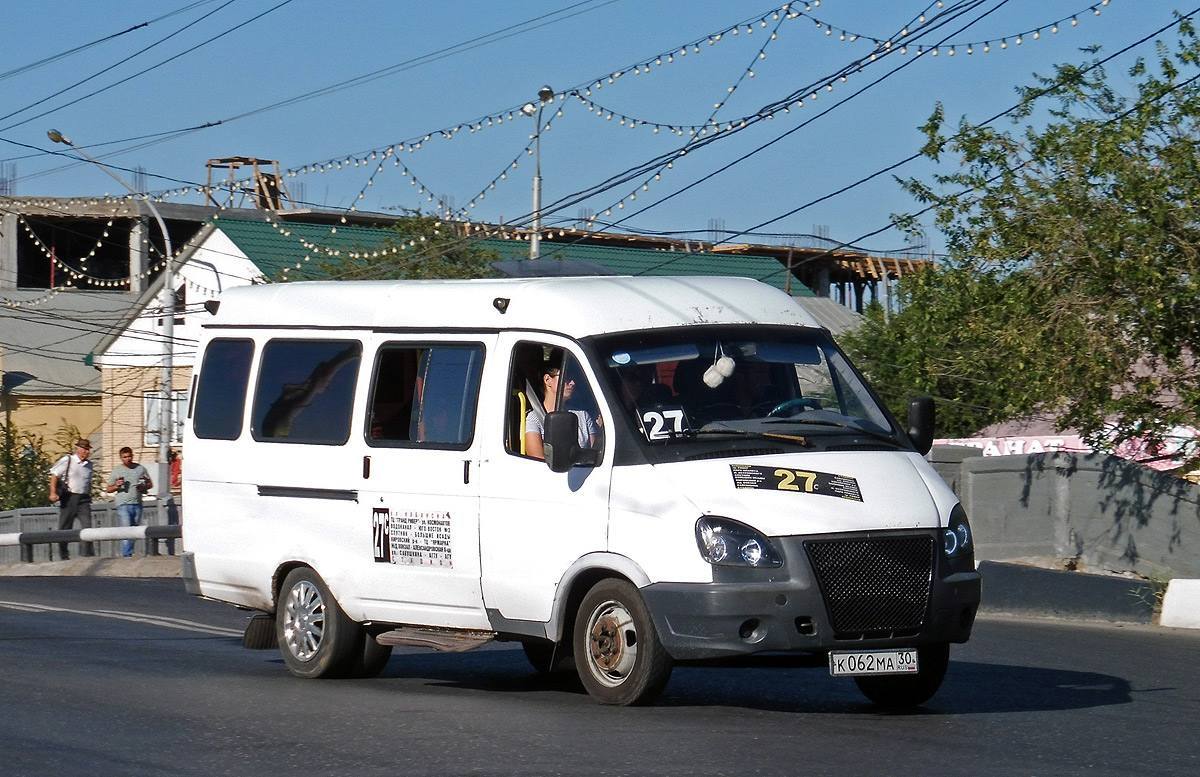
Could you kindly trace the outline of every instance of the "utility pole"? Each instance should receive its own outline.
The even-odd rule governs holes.
[[[169,453],[172,428],[173,393],[172,388],[175,299],[172,262],[173,252],[168,230],[162,217],[149,196],[142,193],[143,200],[154,217],[162,233],[165,251],[162,276],[163,284],[160,298],[163,314],[163,344],[162,367],[160,382],[160,397],[158,463],[155,482],[157,486],[160,517],[165,515],[165,502],[170,493]],[[53,142],[69,146],[85,160],[95,165],[116,181],[136,198],[140,194],[133,187],[109,168],[82,150],[58,130],[52,129],[47,132],[48,138]]]
[[[536,126],[534,135],[535,155],[535,174],[533,179],[532,228],[530,239],[530,260],[538,259],[540,255],[541,203],[540,146],[540,137],[542,130],[542,110],[547,103],[553,100],[555,93],[551,86],[545,85],[538,90],[538,104],[528,103],[523,106],[521,112],[528,116],[532,116],[536,112]]]

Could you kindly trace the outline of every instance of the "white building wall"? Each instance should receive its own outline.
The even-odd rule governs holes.
[[[237,246],[219,228],[211,233],[182,266],[176,269],[175,288],[185,290],[186,308],[176,316],[173,354],[174,366],[191,368],[194,362],[200,323],[211,315],[200,306],[205,300],[218,299],[225,289],[263,281],[265,277]],[[163,352],[161,305],[156,300],[142,310],[133,322],[95,362],[102,368],[161,367]]]

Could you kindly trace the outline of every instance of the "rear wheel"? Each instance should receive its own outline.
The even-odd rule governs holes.
[[[672,669],[672,659],[660,642],[649,612],[636,588],[625,580],[607,579],[597,583],[584,598],[577,613],[573,638],[573,649],[578,675],[589,694],[602,703],[620,705],[635,705],[652,702],[666,685]]]
[[[276,634],[278,644],[286,665],[293,674],[306,679],[342,676],[352,669],[362,646],[360,640],[361,628],[345,615],[318,574],[308,566],[292,569],[285,579],[276,610]]]
[[[918,706],[929,700],[939,690],[948,667],[949,653],[949,643],[942,643],[918,647],[918,658],[919,672],[910,675],[862,676],[854,677],[858,688],[871,701],[882,708],[898,711]]]

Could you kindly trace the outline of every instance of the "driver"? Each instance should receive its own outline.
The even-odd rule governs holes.
[[[562,370],[556,366],[544,366],[541,371],[542,405],[546,413],[552,412],[559,408],[560,380],[562,380]],[[526,417],[525,446],[526,455],[539,459],[544,459],[543,436],[544,432],[543,417],[531,409]],[[595,447],[598,432],[596,423],[591,414],[581,409],[570,409],[578,418],[580,448],[590,448]],[[561,386],[561,401],[564,409],[574,393],[575,387],[575,378],[568,376]]]

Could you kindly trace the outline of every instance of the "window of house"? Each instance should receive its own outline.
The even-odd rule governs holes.
[[[345,444],[349,435],[355,388],[362,347],[360,342],[343,340],[304,340],[276,339],[265,344],[255,392],[250,428],[255,439],[261,441],[336,445]]]
[[[381,348],[377,359],[367,420],[367,440],[369,445],[379,447],[401,447],[416,446],[457,449],[468,448],[473,438],[475,414],[484,355],[483,346],[474,344],[387,344]]]
[[[243,422],[246,392],[254,347],[252,341],[245,339],[215,339],[209,343],[203,359],[194,410],[194,432],[198,438],[235,440],[240,436]]]

